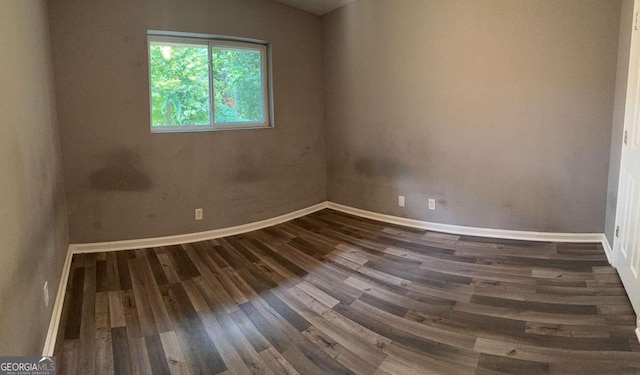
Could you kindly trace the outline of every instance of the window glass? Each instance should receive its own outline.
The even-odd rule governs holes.
[[[198,126],[210,124],[209,73],[208,64],[208,46],[171,43],[150,42],[150,79],[152,110],[152,127],[173,126]]]
[[[264,108],[262,66],[262,55],[260,50],[243,49],[230,47],[212,47],[213,61],[213,74],[215,122],[220,123],[264,122]]]

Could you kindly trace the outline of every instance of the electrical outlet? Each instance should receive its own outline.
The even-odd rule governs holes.
[[[405,207],[405,197],[400,195],[398,197],[398,205],[401,207]]]
[[[429,210],[436,210],[436,200],[434,199],[430,199],[429,198],[428,203]]]
[[[43,286],[44,291],[44,295],[45,307],[48,307],[49,303],[49,296],[48,285],[48,281],[45,281],[44,288]]]
[[[202,208],[198,208],[196,209],[195,210],[195,220],[202,220],[203,218],[203,210]]]

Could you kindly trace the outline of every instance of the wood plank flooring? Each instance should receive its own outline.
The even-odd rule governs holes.
[[[60,374],[396,374],[592,374],[640,374],[640,346],[635,335],[635,315],[616,272],[608,264],[601,245],[513,241],[449,235],[389,225],[330,210],[325,210],[267,229],[231,237],[183,245],[74,256],[56,349]]]

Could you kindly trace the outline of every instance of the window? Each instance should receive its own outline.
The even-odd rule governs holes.
[[[166,132],[258,128],[272,127],[268,81],[267,58],[267,44],[242,41],[223,40],[198,36],[155,35],[150,33],[148,37],[150,85],[151,125],[151,132]]]

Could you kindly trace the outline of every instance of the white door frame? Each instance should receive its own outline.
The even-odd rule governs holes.
[[[637,78],[640,73],[640,26],[638,18],[640,11],[640,0],[634,0],[631,39],[627,85],[625,100],[625,109],[623,133],[623,137],[630,127],[640,104],[640,87],[636,86]],[[623,205],[628,202],[624,199],[624,173],[626,166],[625,153],[627,145],[624,144],[623,138],[619,140],[622,144],[619,179],[618,186],[615,225],[615,232],[621,224],[623,220],[622,213],[624,210]],[[613,245],[612,263],[617,269],[622,257],[620,239],[614,232]],[[640,311],[636,311],[637,317],[637,326],[636,333],[640,341]]]

